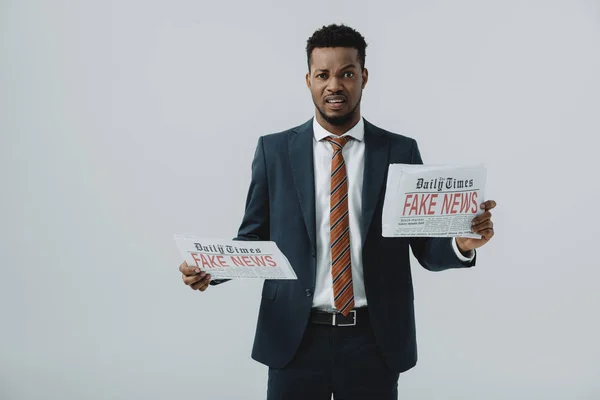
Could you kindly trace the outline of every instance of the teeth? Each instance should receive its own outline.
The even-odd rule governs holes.
[[[341,100],[329,100],[326,102],[333,103],[341,103],[345,101]]]

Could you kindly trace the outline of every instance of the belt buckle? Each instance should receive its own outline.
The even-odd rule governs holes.
[[[350,313],[353,317],[353,321],[352,323],[340,324],[336,325],[336,319],[337,313],[334,313],[333,316],[333,325],[336,326],[355,326],[356,324],[356,310],[351,310]]]

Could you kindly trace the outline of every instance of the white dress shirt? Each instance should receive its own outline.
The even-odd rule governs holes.
[[[333,152],[331,144],[323,139],[328,136],[338,137],[323,128],[317,121],[316,116],[313,120],[314,139],[313,143],[315,190],[315,199],[317,246],[316,282],[313,300],[313,308],[331,312],[335,309],[334,302],[331,268],[330,239],[330,203],[331,163]],[[367,306],[362,261],[362,244],[361,219],[363,178],[365,145],[364,140],[364,121],[362,117],[357,124],[341,136],[349,136],[354,138],[346,144],[342,152],[346,166],[348,185],[348,201],[352,279],[353,284],[355,308]],[[474,256],[473,252],[469,257],[464,257],[458,249],[454,239],[450,239],[457,256],[463,261],[470,261]]]

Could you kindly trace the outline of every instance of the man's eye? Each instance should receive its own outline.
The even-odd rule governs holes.
[[[355,76],[354,75],[354,73],[349,71],[347,72],[345,72],[345,76],[350,78],[351,77]]]
[[[325,79],[326,75],[327,74],[322,73],[320,75],[319,73],[316,77],[320,79]]]

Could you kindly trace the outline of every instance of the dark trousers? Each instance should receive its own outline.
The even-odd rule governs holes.
[[[397,388],[399,374],[391,371],[385,363],[375,342],[369,322],[354,326],[337,327],[310,323],[295,358],[285,368],[279,369],[270,368],[268,376],[268,389],[267,400],[331,400],[332,393],[335,400],[396,400],[398,396]]]

